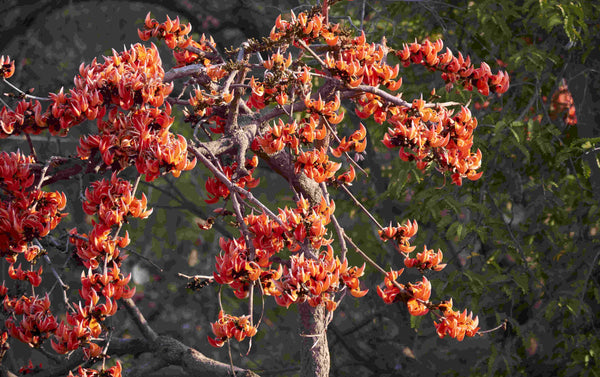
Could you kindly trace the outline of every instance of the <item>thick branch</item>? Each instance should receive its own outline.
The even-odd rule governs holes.
[[[143,315],[135,304],[133,300],[129,298],[130,299],[123,299],[121,300],[124,304],[130,316],[134,321],[139,330],[148,341],[154,342],[158,339],[158,334],[151,328],[146,320]]]
[[[155,355],[163,359],[170,365],[178,365],[191,375],[200,376],[204,375],[230,377],[231,365],[211,359],[194,349],[187,346],[175,339],[167,336],[160,336],[155,343],[159,346],[155,351]],[[238,367],[234,367],[236,376],[257,377],[257,374],[249,370],[243,369]]]

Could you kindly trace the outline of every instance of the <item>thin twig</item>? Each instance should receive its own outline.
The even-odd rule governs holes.
[[[369,175],[353,158],[352,159],[348,153],[349,152],[343,152],[346,158],[351,164],[355,166],[364,174],[368,177]],[[326,126],[328,129],[330,134],[335,138],[339,145],[341,142],[341,138],[340,140],[337,134],[326,118],[322,117]],[[334,150],[333,149],[330,145],[330,150]]]
[[[25,98],[33,99],[41,101],[50,101],[50,98],[46,97],[40,97],[31,95],[24,92],[17,87],[12,84],[4,78],[3,81],[12,88],[18,92]]]
[[[287,227],[278,216],[277,216],[267,207],[253,196],[251,192],[240,187],[234,184],[206,157],[195,148],[190,147],[189,150],[227,187],[230,192],[235,192],[245,197],[246,200],[257,206],[275,221],[285,229],[287,229]]]
[[[322,67],[327,67],[326,63],[320,58],[318,54],[317,54],[302,40],[297,40],[298,44],[303,47],[306,51],[316,59]]]
[[[363,206],[361,202],[357,200],[354,196],[349,190],[348,188],[343,185],[339,185],[352,199],[356,205],[360,207],[365,214],[376,224],[379,229],[380,230],[384,229],[383,228],[380,223],[376,220],[370,212]]]

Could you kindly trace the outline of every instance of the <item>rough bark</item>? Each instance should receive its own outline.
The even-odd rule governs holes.
[[[326,321],[327,311],[323,305],[313,308],[306,302],[299,305],[301,338],[301,366],[300,377],[324,377],[329,376],[330,363],[329,346],[328,348]]]

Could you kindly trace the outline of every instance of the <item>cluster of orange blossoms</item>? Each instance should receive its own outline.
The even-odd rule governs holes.
[[[221,198],[225,199],[229,197],[230,192],[225,184],[215,177],[210,177],[206,180],[205,187],[210,198],[204,201],[210,204],[215,203]],[[254,188],[260,183],[260,179],[251,177],[254,170],[258,164],[258,158],[254,156],[251,158],[247,159],[244,167],[248,171],[248,175],[235,180],[235,185],[242,188],[248,187],[249,188]],[[222,172],[231,182],[234,172],[237,170],[238,166],[237,162],[234,162],[230,165],[223,167]]]
[[[120,256],[120,249],[130,244],[128,234],[123,237],[113,234],[114,228],[119,229],[130,218],[147,218],[153,210],[146,210],[147,199],[143,193],[141,199],[134,198],[132,183],[117,177],[114,172],[111,178],[93,182],[85,192],[84,211],[89,215],[97,215],[98,222],[92,220],[93,228],[88,234],[78,234],[75,228],[70,233],[70,240],[75,245],[79,259],[88,269],[87,273],[83,272],[81,276],[82,287],[79,293],[84,302],[76,305],[73,313],[67,313],[66,322],[62,320],[55,333],[55,338],[51,341],[54,351],[63,354],[82,347],[86,358],[94,358],[100,355],[102,348],[91,340],[99,338],[102,332],[102,323],[106,318],[115,314],[117,309],[117,300],[121,298],[131,298],[135,293],[135,289],[128,286],[131,276],[124,277],[120,270],[120,264],[124,258]]]
[[[452,112],[440,107],[436,110],[429,108],[425,108],[425,102],[421,99],[413,101],[411,108],[394,108],[393,115],[388,117],[387,122],[392,125],[384,136],[383,143],[390,149],[400,147],[399,152],[400,158],[405,161],[416,161],[419,169],[424,170],[434,160],[437,164],[437,169],[442,172],[451,171],[452,182],[461,186],[463,177],[476,181],[483,173],[475,171],[481,166],[481,153],[479,149],[474,153],[470,151],[473,144],[473,132],[477,125],[477,121],[464,106],[456,116],[452,117]],[[392,113],[391,109],[387,110]]]
[[[475,335],[480,328],[478,326],[479,321],[477,315],[474,319],[472,312],[467,314],[466,308],[463,312],[459,312],[452,310],[452,298],[449,301],[441,303],[437,307],[443,314],[439,321],[434,323],[438,334],[442,339],[446,334],[460,341],[464,339],[465,335],[471,337]]]
[[[135,288],[127,287],[131,276],[123,277],[116,263],[112,262],[114,267],[105,269],[104,273],[93,273],[90,268],[87,273],[83,272],[81,278],[82,287],[79,292],[85,302],[75,305],[75,311],[66,315],[67,322],[62,321],[56,330],[54,338],[51,342],[52,347],[57,353],[64,354],[82,347],[87,359],[98,357],[101,352],[101,347],[97,344],[92,342],[92,338],[99,338],[102,332],[102,323],[106,318],[115,314],[117,310],[117,300],[121,298],[131,298],[135,292]],[[101,298],[101,294],[104,302],[100,304]]]
[[[395,281],[402,274],[404,269],[401,270],[388,272],[384,278],[384,289],[377,285],[377,293],[382,298],[385,303],[390,304],[397,301],[401,301],[406,303],[409,313],[414,316],[426,315],[432,305],[429,301],[431,294],[431,284],[427,278],[423,276],[421,281],[417,283],[400,284]]]
[[[422,281],[415,284],[409,282],[406,286],[395,281],[403,273],[404,269],[396,271],[392,270],[385,275],[383,287],[377,286],[377,292],[384,302],[389,304],[394,302],[401,301],[405,303],[410,314],[416,316],[427,314],[431,310],[437,310],[442,313],[438,317],[439,322],[434,322],[438,335],[443,338],[446,334],[460,341],[466,336],[474,336],[479,330],[477,317],[472,318],[472,313],[467,315],[466,309],[463,313],[452,311],[452,300],[435,305],[429,301],[431,293],[431,284],[426,277],[422,276]],[[393,240],[397,241],[398,249],[405,257],[404,263],[407,268],[416,268],[422,273],[428,270],[441,271],[447,264],[441,264],[443,256],[441,251],[435,252],[425,246],[423,253],[417,253],[416,258],[411,258],[410,254],[414,249],[409,242],[411,237],[415,235],[418,228],[416,221],[408,222],[404,225],[395,227],[389,226],[379,231],[379,235],[383,241]]]
[[[250,316],[244,316],[238,317],[227,314],[227,315],[220,311],[217,322],[211,324],[213,333],[215,334],[215,338],[207,336],[209,343],[214,347],[222,347],[227,340],[231,338],[241,341],[247,337],[253,337],[257,332],[257,328],[252,325]]]
[[[348,266],[347,260],[341,261],[333,255],[333,250],[329,245],[332,241],[326,238],[326,226],[330,221],[330,217],[334,210],[333,202],[328,203],[323,200],[318,206],[310,207],[306,199],[300,199],[295,209],[279,209],[278,221],[274,221],[265,214],[246,216],[244,220],[251,236],[252,246],[248,248],[243,236],[233,240],[220,239],[222,253],[216,259],[214,278],[217,283],[230,285],[238,298],[248,297],[252,284],[260,282],[265,295],[273,296],[279,305],[287,307],[294,303],[308,302],[312,307],[322,303],[332,312],[337,305],[332,296],[344,288],[348,289],[353,296],[360,297],[366,294],[368,290],[361,290],[358,278],[363,275],[364,265],[360,268]],[[286,247],[293,253],[287,263],[272,269],[272,257]],[[298,253],[305,244],[309,244],[315,250],[320,250],[324,245],[328,250],[319,253],[316,259],[308,258]]]
[[[408,254],[413,251],[415,247],[410,245],[410,239],[416,234],[418,230],[418,224],[414,219],[413,222],[407,221],[406,224],[402,225],[399,224],[395,227],[390,224],[389,226],[381,229],[378,233],[382,241],[387,242],[388,240],[392,240],[396,241],[398,248],[399,252],[406,254]]]
[[[94,61],[91,65],[80,68],[80,74],[75,80],[77,88],[81,87],[84,92],[94,91],[100,95],[104,103],[118,105],[108,112],[107,121],[98,116],[98,126],[99,134],[82,137],[78,151],[81,158],[89,158],[93,150],[98,150],[105,164],[118,171],[134,163],[140,174],[145,174],[148,182],[165,172],[170,172],[176,177],[183,171],[192,169],[195,165],[195,160],[188,160],[186,139],[182,136],[171,133],[170,128],[173,122],[170,104],[165,104],[164,108],[160,108],[173,88],[173,84],[166,84],[162,81],[164,73],[156,46],[148,48],[136,43],[130,50],[105,58],[105,64],[98,64]]]
[[[27,282],[33,287],[38,287],[42,280],[42,266],[34,270],[34,266],[42,252],[40,246],[32,243],[36,239],[44,237],[55,228],[66,214],[61,213],[67,203],[63,193],[41,191],[36,183],[36,176],[32,168],[35,158],[17,153],[1,152],[0,157],[0,195],[4,198],[0,203],[0,255],[9,263],[8,276],[14,280]],[[0,287],[0,296],[3,300],[3,310],[6,317],[4,324],[8,335],[34,347],[38,347],[53,334],[58,325],[50,309],[50,300],[48,296],[41,298],[36,295],[29,296],[21,295],[12,296],[4,283]],[[24,271],[21,264],[15,268],[15,263],[19,255],[23,255],[30,268]]]
[[[360,36],[352,38],[344,45],[339,54],[334,55],[327,53],[325,60],[326,66],[333,75],[338,77],[345,82],[349,88],[357,88],[362,84],[376,87],[383,84],[389,91],[396,91],[402,86],[402,79],[394,80],[399,75],[399,65],[395,65],[393,68],[386,63],[387,47],[383,45],[378,45],[366,43],[365,35],[363,31]]]
[[[115,226],[120,226],[130,218],[146,219],[153,211],[146,209],[147,199],[143,193],[140,200],[133,196],[133,188],[130,182],[119,178],[113,173],[111,180],[103,179],[92,183],[85,193],[84,211],[89,215],[98,215],[98,222],[92,220],[93,230],[88,234],[77,234],[75,229],[71,231],[71,242],[75,244],[77,249],[77,254],[86,267],[95,269],[102,266],[102,263],[108,263],[119,260],[119,247],[126,247],[129,243],[128,233],[123,237],[114,237],[110,234]]]
[[[71,373],[70,371],[68,377],[121,377],[122,367],[119,361],[117,361],[115,366],[105,369],[99,371],[91,368],[85,368],[79,367],[76,374]]]
[[[554,119],[559,115],[563,115],[563,119],[566,125],[572,126],[577,124],[576,110],[571,92],[564,81],[559,87],[557,91],[552,95],[549,112],[550,117]]]
[[[31,243],[34,239],[44,237],[55,228],[66,214],[60,212],[66,207],[66,198],[64,193],[42,191],[34,185],[36,178],[31,166],[34,162],[33,156],[24,156],[19,152],[10,154],[3,151],[0,155],[0,191],[5,199],[0,202],[0,256],[6,259],[11,265],[16,261],[19,254],[23,254],[28,263],[34,261],[40,253],[40,247]]]
[[[405,258],[404,263],[406,267],[411,268],[415,267],[421,271],[427,270],[431,270],[440,271],[445,268],[446,264],[440,264],[443,258],[443,254],[439,249],[437,253],[431,249],[427,249],[424,245],[424,251],[421,253],[417,253],[417,258]]]
[[[15,270],[14,264],[11,264],[8,269],[8,274],[11,279],[15,280],[28,281],[34,288],[40,285],[42,280],[41,275],[42,275],[43,267],[40,266],[37,271],[33,271],[33,267],[30,271],[23,271],[21,267],[21,263]]]
[[[105,57],[102,65],[95,60],[88,66],[81,65],[78,76],[74,78],[75,87],[66,95],[62,89],[57,93],[50,93],[51,104],[44,112],[39,102],[25,99],[18,103],[15,111],[3,107],[0,111],[0,139],[22,133],[37,134],[47,129],[53,134],[64,134],[72,127],[86,120],[97,120],[99,133],[82,137],[78,149],[78,155],[83,159],[89,158],[94,151],[98,150],[105,164],[117,172],[134,163],[141,175],[146,173],[146,180],[150,181],[167,171],[178,177],[181,171],[193,169],[196,160],[188,161],[186,140],[180,135],[174,135],[169,130],[172,123],[171,109],[168,104],[159,110],[174,86],[163,82],[164,72],[156,46],[149,48],[137,44],[122,53],[113,52],[113,56]]]
[[[9,335],[14,338],[33,347],[38,347],[55,331],[58,325],[55,318],[51,313],[50,308],[50,300],[47,294],[42,298],[35,296],[31,296],[11,297],[7,294],[6,289],[2,289],[0,296],[4,298],[3,307],[5,313],[9,313],[9,317],[5,320],[5,325]]]
[[[174,49],[176,47],[185,48],[193,41],[191,37],[186,37],[191,31],[191,24],[181,24],[178,17],[174,20],[171,20],[167,15],[167,19],[164,23],[160,23],[154,19],[151,19],[150,12],[147,12],[144,24],[145,30],[138,30],[138,35],[141,40],[146,41],[152,37],[165,41],[165,43],[170,49]]]
[[[404,44],[402,49],[395,52],[405,67],[411,64],[421,64],[432,70],[442,71],[442,77],[450,86],[454,83],[461,83],[466,90],[472,90],[474,86],[481,94],[488,96],[491,92],[502,94],[508,90],[509,82],[509,77],[506,72],[500,71],[496,74],[492,74],[489,65],[482,61],[480,68],[475,68],[471,63],[469,55],[465,59],[459,51],[458,58],[447,48],[445,53],[439,54],[443,48],[443,43],[440,39],[434,42],[427,40],[422,43],[415,42],[410,44]]]

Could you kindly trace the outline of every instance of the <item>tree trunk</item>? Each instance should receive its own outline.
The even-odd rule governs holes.
[[[326,320],[327,312],[323,304],[315,308],[312,307],[306,302],[299,305],[300,321],[301,351],[301,366],[300,377],[325,377],[329,376],[330,362],[330,358],[326,330]]]

